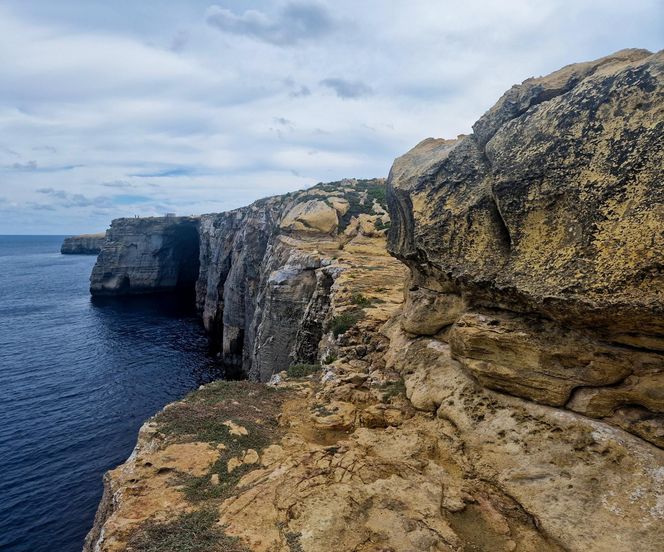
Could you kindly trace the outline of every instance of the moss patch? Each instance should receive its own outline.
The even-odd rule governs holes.
[[[280,438],[281,434],[277,419],[281,406],[288,396],[288,392],[257,383],[224,381],[214,383],[190,394],[183,401],[173,404],[154,418],[159,431],[170,439],[188,442],[208,442],[220,448],[220,456],[205,475],[176,474],[174,480],[189,501],[196,502],[212,499],[224,499],[231,494],[244,474],[257,466],[252,464],[240,466],[228,474],[227,464],[230,459],[241,457],[249,448],[259,452]],[[212,484],[212,477],[215,473],[219,479],[218,484]],[[237,425],[247,431],[238,432]]]
[[[330,329],[335,337],[337,337],[355,326],[356,323],[363,318],[364,314],[361,310],[355,310],[351,311],[348,311],[336,316],[331,320]]]
[[[372,302],[369,298],[360,293],[356,293],[351,296],[351,304],[361,307],[365,307],[369,306]]]

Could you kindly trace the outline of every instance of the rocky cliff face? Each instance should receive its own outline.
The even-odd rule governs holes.
[[[192,545],[243,552],[344,551],[517,552],[658,552],[664,548],[664,508],[662,275],[664,198],[661,190],[663,55],[629,50],[513,87],[475,126],[474,134],[452,141],[428,139],[394,163],[387,185],[391,220],[389,248],[404,264],[387,255],[382,216],[357,213],[357,189],[325,196],[324,205],[309,205],[310,197],[272,199],[229,214],[203,217],[198,301],[210,328],[219,327],[220,342],[252,351],[248,370],[259,373],[275,359],[316,358],[321,364],[295,366],[273,378],[271,386],[218,381],[169,406],[144,426],[133,457],[105,478],[106,494],[85,551],[174,550]],[[283,317],[292,315],[296,329],[283,328]],[[228,317],[226,300],[238,317]]]
[[[438,335],[465,370],[487,388],[606,420],[662,447],[664,440],[664,191],[661,182],[663,121],[662,117],[664,56],[640,50],[627,50],[593,62],[569,66],[546,77],[528,80],[507,92],[474,126],[474,134],[450,141],[428,139],[394,163],[388,185],[393,221],[389,249],[409,266],[411,274],[402,328],[414,335]]]
[[[106,237],[106,233],[99,233],[97,234],[86,234],[65,238],[65,239],[61,247],[61,254],[99,254],[104,244]]]
[[[328,291],[337,272],[329,267],[332,257],[355,236],[369,233],[384,234],[389,221],[384,198],[384,180],[351,180],[319,185],[305,191],[260,200],[249,206],[228,212],[191,218],[120,219],[112,222],[108,240],[91,275],[91,294],[96,295],[115,295],[195,289],[196,303],[213,348],[220,353],[230,372],[265,382],[273,375],[294,363],[315,361],[326,315]]]
[[[192,289],[198,276],[199,257],[198,229],[199,219],[195,217],[152,217],[148,218],[126,218],[114,220],[107,232],[107,237],[90,277],[90,290],[93,296],[112,295],[139,294]]]

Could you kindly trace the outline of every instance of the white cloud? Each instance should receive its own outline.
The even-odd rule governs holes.
[[[463,132],[514,83],[576,61],[596,58],[625,47],[662,48],[663,7],[654,0],[633,0],[628,6],[617,0],[467,1],[460,3],[447,0],[346,0],[306,2],[254,0],[243,2],[194,0],[184,3],[165,3],[155,0],[120,4],[41,0],[6,0],[0,8],[0,192],[0,232],[82,232],[103,229],[112,218],[123,215],[208,212],[237,207],[260,197],[344,177],[385,176],[394,158],[427,136],[453,137]]]

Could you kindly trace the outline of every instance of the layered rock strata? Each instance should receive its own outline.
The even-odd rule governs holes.
[[[273,374],[297,362],[315,362],[330,291],[337,270],[330,267],[331,259],[357,235],[384,235],[389,222],[385,201],[384,180],[348,180],[315,186],[309,190],[260,200],[246,207],[223,213],[191,218],[120,219],[112,222],[107,243],[93,271],[90,288],[93,295],[114,295],[166,291],[189,287],[195,290],[196,304],[214,349],[219,352],[229,370],[254,380],[267,381]]]
[[[198,276],[199,256],[198,226],[200,220],[196,217],[155,217],[137,218],[115,219],[106,234],[106,240],[90,277],[90,290],[93,296],[139,294],[192,289]]]
[[[436,336],[414,336],[401,329],[403,265],[386,255],[384,238],[359,236],[331,263],[340,270],[329,292],[329,319],[317,353],[325,363],[313,375],[301,378],[300,366],[276,375],[271,386],[218,381],[169,406],[143,426],[136,450],[127,463],[105,476],[105,495],[85,550],[98,552],[147,550],[170,551],[194,544],[204,549],[240,552],[318,552],[325,550],[372,552],[462,552],[659,551],[664,544],[660,529],[664,516],[660,499],[664,494],[664,453],[643,440],[597,420],[484,388],[450,354],[450,347]],[[334,325],[351,313],[355,321],[340,328]]]
[[[453,140],[426,140],[394,163],[388,183],[389,200],[394,223],[390,235],[390,250],[410,267],[411,274],[402,328],[413,335],[437,335],[468,373],[488,388],[606,420],[660,446],[664,445],[664,190],[662,183],[664,120],[664,55],[640,50],[626,50],[596,61],[569,66],[546,77],[528,80],[508,91],[473,127],[475,133]]]
[[[65,238],[61,247],[61,254],[72,254],[95,255],[99,254],[104,244],[106,237],[106,233],[88,234],[84,234]]]

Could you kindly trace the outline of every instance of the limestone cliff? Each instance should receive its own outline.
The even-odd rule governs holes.
[[[384,202],[384,180],[372,180],[351,180],[319,185],[305,191],[260,200],[249,206],[224,213],[204,215],[196,218],[179,217],[119,219],[113,222],[105,246],[91,275],[91,294],[96,295],[117,295],[195,289],[196,303],[213,348],[220,353],[229,370],[262,382],[296,362],[315,362],[326,313],[326,300],[335,272],[329,268],[331,255],[356,235],[369,233],[384,234],[389,221]]]
[[[483,386],[548,405],[565,408],[618,425],[658,445],[664,445],[664,189],[662,183],[664,120],[664,55],[629,49],[593,62],[569,66],[544,78],[530,79],[508,91],[474,126],[474,133],[454,141],[426,140],[394,163],[388,183],[393,222],[389,249],[409,266],[411,273],[402,328],[413,335],[435,335],[450,345],[451,355]]]
[[[99,233],[95,234],[84,234],[65,238],[61,247],[61,254],[72,254],[95,255],[99,254],[104,244],[106,237],[106,233]]]
[[[149,293],[191,288],[195,282],[198,275],[198,217],[149,217],[147,218],[125,218],[114,220],[106,235],[106,240],[90,277],[90,290],[93,295],[116,295]]]
[[[353,194],[324,199],[325,205],[308,204],[317,197],[274,198],[228,214],[201,217],[198,305],[228,354],[236,354],[257,378],[271,374],[270,362],[291,364],[271,378],[271,386],[217,381],[165,409],[143,426],[134,455],[105,478],[105,495],[85,552],[202,550],[244,552],[318,552],[325,550],[368,552],[548,552],[658,552],[664,548],[664,508],[662,275],[664,211],[661,183],[663,121],[663,55],[630,49],[597,61],[572,66],[512,88],[474,127],[474,134],[453,140],[426,140],[393,164],[387,186],[391,225],[388,252],[383,219],[356,212]],[[316,364],[293,363],[298,358],[316,359]],[[284,318],[298,323],[285,329]]]

